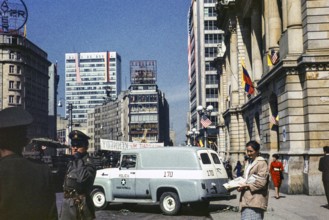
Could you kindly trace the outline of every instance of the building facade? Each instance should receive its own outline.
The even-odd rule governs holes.
[[[222,0],[217,3],[218,26],[225,31],[225,43],[226,49],[224,57],[220,56],[214,60],[214,64],[220,73],[219,86],[219,101],[221,106],[218,116],[222,152],[234,165],[237,160],[242,160],[244,153],[245,143],[250,140],[255,140],[261,143],[261,153],[268,158],[273,154],[279,154],[285,166],[284,171],[285,178],[281,190],[286,193],[296,194],[301,193],[312,195],[322,194],[321,174],[318,170],[319,157],[323,154],[322,147],[329,144],[328,132],[329,128],[329,74],[328,67],[329,59],[328,14],[329,5],[326,0],[313,1],[297,0],[284,0],[280,1],[264,0],[245,1],[241,0]],[[252,80],[244,86],[247,74]]]
[[[93,115],[94,119],[93,125],[93,130],[94,134],[92,138],[94,139],[94,150],[96,151],[100,150],[100,139],[114,140],[123,141],[128,141],[128,136],[124,134],[127,133],[128,127],[128,120],[127,122],[128,114],[128,102],[126,101],[128,98],[128,91],[124,91],[119,94],[118,98],[104,103],[102,106],[95,107]],[[88,121],[93,121],[89,117]]]
[[[11,107],[22,107],[32,114],[34,119],[33,124],[29,126],[28,135],[29,138],[40,137],[48,137],[50,130],[54,130],[54,128],[48,128],[48,110],[49,80],[48,69],[51,64],[47,58],[47,53],[24,37],[16,34],[8,34],[2,33],[0,37],[0,110]]]
[[[163,143],[167,146],[170,140],[169,133],[169,105],[165,97],[164,93],[159,90],[156,84],[157,72],[157,62],[154,60],[136,60],[134,61],[130,61],[131,86],[129,88],[129,141],[134,142]]]
[[[108,97],[117,98],[121,90],[121,58],[119,54],[115,52],[88,52],[84,53],[65,53],[65,91],[66,111],[66,115],[70,116],[72,112],[72,122],[73,126],[79,124],[87,124],[88,110],[103,104],[105,99]]]
[[[199,131],[201,129],[200,122],[200,117],[198,116],[197,107],[201,106],[205,107],[210,105],[214,108],[209,119],[213,122],[210,128],[215,129],[213,137],[215,137],[215,141],[217,142],[216,126],[218,122],[217,119],[219,105],[218,98],[218,74],[216,69],[210,64],[218,54],[218,50],[221,45],[223,33],[216,25],[217,21],[216,5],[217,1],[215,0],[192,0],[188,15],[188,58],[189,66],[188,70],[189,84],[189,126],[188,130],[195,128]]]

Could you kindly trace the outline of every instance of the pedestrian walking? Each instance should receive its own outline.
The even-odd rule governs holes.
[[[232,167],[229,160],[227,160],[225,164],[225,168],[228,176],[228,179],[232,180],[233,178]]]
[[[247,163],[245,168],[244,177],[247,181],[240,186],[237,190],[241,193],[240,199],[241,215],[241,220],[251,220],[249,219],[259,220],[264,218],[264,212],[266,211],[268,203],[268,176],[269,178],[267,161],[263,157],[259,156],[260,154],[260,146],[258,142],[254,141],[251,141],[246,144],[246,149],[249,159]]]
[[[280,193],[280,187],[282,182],[283,176],[282,171],[283,173],[283,166],[282,162],[278,161],[279,156],[276,154],[275,153],[272,157],[272,161],[270,165],[270,171],[271,177],[275,190],[275,198],[278,199],[280,198],[279,191]]]
[[[56,196],[52,185],[50,168],[45,164],[35,163],[21,156],[23,148],[27,143],[27,128],[33,121],[32,115],[22,108],[16,107],[11,107],[0,111],[0,220],[54,220],[58,219],[56,204]]]
[[[325,192],[328,204],[328,209],[329,207],[329,146],[324,146],[323,149],[325,155],[324,156],[320,158],[319,164],[319,168],[318,168],[322,173],[322,179]]]
[[[242,165],[240,161],[238,160],[236,165],[234,169],[235,173],[236,171],[236,176],[238,177],[242,176]]]
[[[96,169],[92,161],[87,152],[88,147],[89,143],[88,141],[89,137],[82,132],[77,130],[73,130],[69,135],[70,140],[71,138],[71,149],[74,156],[73,160],[69,162],[67,172],[64,179],[64,197],[63,201],[60,215],[60,219],[65,220],[89,220],[95,218],[95,212],[93,203],[90,194],[92,190],[95,177],[96,173]]]

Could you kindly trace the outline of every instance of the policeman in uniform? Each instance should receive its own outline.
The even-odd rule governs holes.
[[[65,220],[71,220],[75,219],[80,220],[87,220],[95,218],[95,212],[92,200],[90,194],[92,190],[95,177],[96,173],[96,169],[92,161],[87,152],[88,146],[88,141],[89,137],[82,132],[78,130],[74,130],[68,135],[71,140],[71,148],[74,159],[69,162],[67,172],[65,176],[64,183],[64,197],[61,210],[60,219]]]
[[[52,185],[50,168],[47,165],[35,163],[27,159],[22,157],[22,152],[23,148],[27,143],[27,126],[31,124],[33,119],[30,113],[19,107],[11,107],[0,111],[0,220],[58,220],[56,204],[56,196]]]

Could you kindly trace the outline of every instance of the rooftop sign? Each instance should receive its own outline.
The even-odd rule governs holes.
[[[28,14],[27,9],[25,3],[21,0],[0,0],[0,32],[8,33],[13,32],[15,32],[22,28],[25,24],[27,20]]]

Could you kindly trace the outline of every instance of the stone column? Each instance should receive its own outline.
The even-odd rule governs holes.
[[[269,49],[276,48],[278,48],[278,41],[280,40],[281,34],[281,21],[279,13],[279,8],[277,2],[278,1],[270,0],[268,2],[268,16],[269,36]]]
[[[230,28],[231,35],[230,42],[230,55],[231,75],[231,91],[232,95],[231,106],[234,107],[238,105],[239,104],[238,95],[239,84],[238,79],[239,79],[238,74],[238,64],[237,37],[236,25],[235,24],[231,24],[233,25]]]
[[[251,34],[252,60],[252,67],[254,79],[256,82],[261,79],[261,78],[263,71],[262,63],[261,46],[260,46],[262,41],[261,30],[261,16],[259,12],[259,8],[255,7],[252,11],[251,20],[251,26],[252,30]]]

